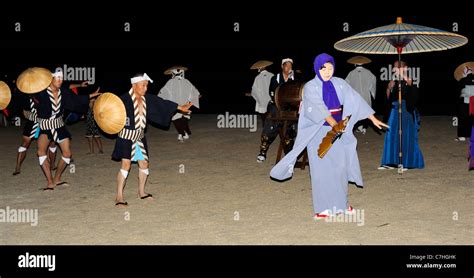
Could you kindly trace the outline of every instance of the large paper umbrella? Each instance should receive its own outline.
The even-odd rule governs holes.
[[[401,63],[400,64],[402,52],[407,54],[424,52],[439,51],[455,48],[467,44],[468,39],[461,35],[444,31],[438,29],[412,24],[406,24],[402,22],[402,18],[398,17],[395,24],[380,27],[363,32],[339,41],[334,44],[335,49],[347,52],[367,54],[398,54],[398,65],[400,71]],[[398,173],[403,174],[402,153],[402,126],[401,122],[402,116],[401,82],[399,82],[399,90],[398,98],[399,106],[398,110],[399,118],[399,158]]]
[[[404,24],[399,16],[397,23],[369,30],[341,40],[335,43],[334,47],[338,50],[348,52],[370,54],[398,54],[402,52],[406,54],[446,50],[462,46],[468,42],[467,38],[461,35],[444,31],[438,29],[411,24]]]
[[[11,91],[9,87],[4,81],[0,81],[0,110],[2,110],[6,108],[10,102],[11,98]]]
[[[52,73],[48,69],[37,67],[32,67],[34,68],[29,68],[22,72],[18,77],[16,81],[17,87],[21,92],[28,94],[32,94],[40,92],[46,89],[50,85],[53,78]]]
[[[126,121],[126,112],[125,107],[121,99],[113,93],[108,92],[104,93],[98,97],[94,104],[93,111],[95,120],[101,129],[105,132],[109,134],[115,134],[119,132],[124,128]]]

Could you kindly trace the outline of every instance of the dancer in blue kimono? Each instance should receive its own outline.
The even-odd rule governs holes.
[[[398,103],[399,80],[401,80],[402,100],[402,157],[403,171],[406,171],[407,169],[424,168],[424,161],[423,156],[418,144],[419,114],[416,108],[416,104],[418,99],[418,88],[407,75],[407,64],[401,61],[401,72],[398,74],[398,60],[394,65],[396,80],[390,81],[387,90],[387,97],[392,106],[390,116],[388,122],[390,129],[385,135],[385,140],[383,153],[379,170],[390,169],[394,169],[399,163],[399,117],[398,113],[399,101]]]
[[[324,53],[316,57],[313,65],[317,76],[305,85],[303,99],[299,117],[297,137],[292,151],[287,154],[271,171],[270,176],[275,179],[282,181],[292,177],[294,165],[300,153],[307,147],[309,159],[314,211],[314,219],[322,219],[340,212],[352,213],[354,209],[347,203],[348,182],[353,182],[359,186],[363,186],[359,162],[356,150],[357,141],[352,132],[355,123],[366,118],[370,119],[377,128],[389,127],[374,117],[374,111],[354,89],[344,80],[333,76],[335,65],[333,57]],[[351,117],[344,133],[340,139],[336,140],[325,156],[321,159],[317,153],[320,144],[325,136],[337,123],[351,114]]]

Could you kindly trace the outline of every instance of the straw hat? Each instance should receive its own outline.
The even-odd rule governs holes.
[[[109,134],[115,134],[119,132],[124,128],[126,121],[126,112],[125,107],[122,101],[119,97],[112,93],[106,92],[99,96],[95,102],[93,109],[94,118],[100,128],[105,132]]]
[[[0,82],[0,110],[2,110],[6,108],[10,102],[11,98],[11,91],[9,87],[5,82],[1,81]]]
[[[348,63],[356,65],[361,65],[370,63],[372,61],[368,58],[363,56],[355,56],[347,60],[347,64]]]
[[[163,73],[166,75],[172,75],[172,71],[176,69],[181,69],[183,71],[187,71],[188,69],[187,67],[181,66],[174,66],[168,69]]]
[[[458,81],[463,78],[463,74],[464,74],[465,67],[469,67],[473,73],[474,71],[474,62],[466,62],[458,66],[454,72],[454,76],[457,81]]]
[[[33,67],[27,69],[20,74],[16,81],[17,86],[20,91],[27,94],[32,94],[40,92],[46,89],[50,85],[53,78],[52,73],[48,69],[37,67]]]
[[[256,69],[263,68],[267,67],[273,64],[273,62],[266,60],[260,60],[253,64],[250,68],[252,70]]]

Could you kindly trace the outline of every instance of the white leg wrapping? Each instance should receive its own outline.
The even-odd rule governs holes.
[[[143,169],[139,168],[139,172],[140,171],[145,174],[148,175],[149,175],[149,169],[147,168]]]
[[[57,147],[49,147],[50,152],[55,153],[57,149]]]
[[[125,179],[128,177],[129,171],[122,169],[120,169],[120,172]]]
[[[71,158],[67,158],[63,156],[62,155],[62,160],[64,160],[67,165],[69,165],[71,160]]]
[[[43,165],[44,161],[48,158],[47,157],[45,154],[44,156],[40,156],[38,157],[39,159],[39,164],[42,165]]]
[[[22,146],[21,145],[18,149],[18,152],[24,152],[28,149],[26,148]]]

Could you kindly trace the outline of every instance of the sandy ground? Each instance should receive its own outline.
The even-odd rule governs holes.
[[[269,179],[269,172],[275,160],[278,140],[272,146],[265,164],[256,163],[261,129],[253,133],[246,129],[217,129],[215,115],[195,115],[191,123],[193,137],[184,143],[177,143],[174,127],[167,131],[149,127],[148,134],[151,162],[147,191],[156,197],[155,201],[137,199],[137,165],[133,166],[125,191],[128,208],[114,207],[115,180],[120,164],[109,159],[115,141],[104,138],[105,154],[87,155],[87,144],[84,137],[85,126],[84,122],[68,127],[73,135],[72,145],[75,173],[65,172],[63,179],[72,185],[47,192],[40,191],[46,184],[36,156],[36,143],[30,148],[20,175],[12,176],[21,129],[17,127],[0,128],[0,147],[3,155],[0,159],[0,209],[38,209],[39,217],[37,227],[26,223],[0,223],[0,244],[232,244],[349,244],[356,245],[387,244],[474,244],[474,172],[468,172],[466,158],[468,143],[454,142],[455,130],[449,117],[423,117],[420,138],[420,145],[424,155],[426,168],[422,170],[410,170],[401,177],[393,170],[377,171],[383,146],[383,138],[370,129],[366,135],[357,134],[359,141],[358,151],[365,184],[365,189],[349,186],[349,201],[355,208],[364,210],[364,224],[315,222],[312,218],[312,204],[309,172],[296,169],[294,179],[285,183],[278,183]],[[185,172],[180,174],[183,164]]]

